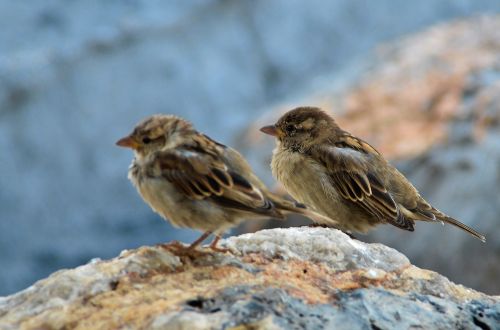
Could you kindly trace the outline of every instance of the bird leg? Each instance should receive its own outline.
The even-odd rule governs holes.
[[[209,236],[213,233],[210,231],[208,231],[204,233],[196,240],[186,249],[191,250],[195,249],[199,244],[200,244]]]
[[[219,235],[215,235],[215,237],[211,243],[210,242],[209,248],[214,251],[217,252],[226,253],[231,251],[229,249],[217,247],[217,244],[221,238]]]
[[[161,246],[165,249],[169,250],[177,255],[183,255],[187,256],[197,254],[193,252],[197,251],[196,250],[196,247],[204,241],[208,236],[212,234],[211,230],[204,233],[196,240],[190,245],[186,247],[184,244],[176,240],[171,242],[167,244],[161,244]]]
[[[166,243],[158,244],[165,249],[181,250],[186,249],[186,248],[183,243],[180,242],[176,240]]]
[[[174,241],[170,243],[166,244],[162,244],[162,247],[168,250],[171,250],[178,255],[193,256],[204,253],[201,251],[197,251],[196,249],[206,238],[212,234],[211,230],[203,233],[203,234],[191,244],[187,247],[183,244],[178,241]],[[230,249],[220,248],[217,245],[217,244],[221,238],[219,235],[215,235],[215,237],[210,244],[209,247],[212,251],[217,252],[223,253],[230,252]]]

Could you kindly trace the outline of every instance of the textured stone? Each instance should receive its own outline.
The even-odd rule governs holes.
[[[327,231],[305,227],[294,229],[293,235],[288,235],[289,231],[285,229],[276,229],[272,231],[263,231],[253,234],[248,234],[228,239],[226,245],[233,250],[237,251],[242,255],[258,252],[267,258],[277,258],[285,260],[293,259],[308,260],[312,262],[325,264],[339,272],[347,270],[362,269],[369,270],[373,268],[384,271],[394,271],[410,264],[407,258],[382,244],[372,244],[368,251],[366,245],[356,240],[346,240],[347,235],[339,231]],[[369,276],[377,278],[378,273],[373,270]]]
[[[472,329],[478,326],[484,329],[500,328],[500,299],[454,284],[439,274],[412,266],[405,257],[397,251],[379,244],[369,244],[354,240],[332,228],[297,228],[266,230],[227,239],[221,243],[232,252],[224,254],[205,251],[195,257],[177,256],[162,246],[146,247],[123,252],[119,257],[109,260],[97,260],[75,269],[59,271],[23,291],[0,299],[0,329],[6,329],[107,329],[111,328],[148,329],[364,329],[454,328]]]

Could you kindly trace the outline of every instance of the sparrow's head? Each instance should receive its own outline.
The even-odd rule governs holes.
[[[152,152],[162,149],[170,148],[174,148],[182,143],[183,137],[196,132],[189,122],[173,115],[168,115],[158,114],[147,118],[140,122],[129,135],[115,142],[119,146],[133,149],[139,155],[145,156]]]
[[[295,151],[308,149],[310,147],[321,142],[326,138],[331,137],[332,133],[339,129],[337,125],[332,118],[327,113],[316,107],[298,107],[286,113],[273,125],[262,127],[260,130],[265,133],[276,137],[283,147],[291,149]]]

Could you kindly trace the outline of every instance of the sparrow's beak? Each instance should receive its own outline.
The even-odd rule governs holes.
[[[129,136],[122,138],[116,142],[116,145],[123,147],[134,149],[134,150],[139,148],[140,144],[136,142],[134,138],[130,136]]]
[[[260,127],[260,131],[266,134],[277,137],[281,136],[281,132],[279,128],[278,128],[274,125],[268,125],[270,126],[265,126],[261,128]]]

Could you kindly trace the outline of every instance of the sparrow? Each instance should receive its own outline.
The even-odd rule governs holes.
[[[294,199],[309,206],[319,213],[337,221],[336,228],[349,232],[357,232],[366,233],[378,224],[390,224],[405,230],[414,231],[415,221],[446,223],[460,228],[484,242],[485,237],[473,229],[440,211],[423,199],[415,187],[370,144],[340,128],[329,114],[316,107],[298,107],[286,113],[273,125],[262,127],[261,131],[276,138],[277,144],[273,152],[271,167],[274,176]]]
[[[175,226],[195,229],[204,233],[186,249],[192,250],[213,233],[215,238],[210,245],[211,250],[224,251],[216,246],[222,234],[227,230],[245,220],[273,218],[283,219],[288,213],[299,213],[320,222],[332,221],[324,216],[309,210],[303,205],[286,200],[270,192],[253,172],[250,166],[239,152],[216,141],[194,129],[191,123],[177,116],[158,114],[147,118],[140,122],[130,134],[115,143],[119,146],[133,149],[135,156],[129,168],[128,177],[146,203],[157,213]]]

